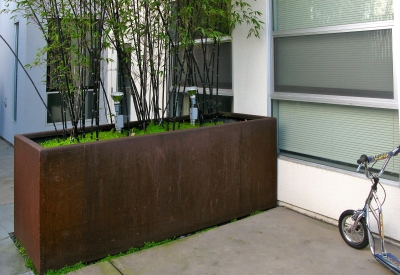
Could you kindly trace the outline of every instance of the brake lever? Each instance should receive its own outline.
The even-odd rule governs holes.
[[[358,166],[357,171],[358,173],[363,165],[363,163],[362,163]]]

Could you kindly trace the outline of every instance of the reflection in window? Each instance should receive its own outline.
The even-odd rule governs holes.
[[[393,0],[337,0],[333,1],[327,0],[274,0],[274,30],[279,31],[310,28],[331,26],[351,24],[393,20],[394,16],[393,7]]]

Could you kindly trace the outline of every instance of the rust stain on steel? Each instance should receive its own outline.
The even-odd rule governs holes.
[[[39,147],[23,136],[16,136],[15,141],[15,235],[28,252],[40,274],[50,269],[56,269],[79,262],[88,262],[135,247],[143,246],[144,242],[157,241],[192,232],[250,214],[255,211],[276,207],[277,191],[276,121],[272,117],[211,127],[189,130],[176,131],[159,134],[46,149]]]
[[[40,243],[40,181],[39,173],[40,169],[40,147],[35,143],[20,136],[16,136],[14,140],[14,213],[14,233],[18,240],[24,247],[31,260],[36,263],[36,267],[40,270],[40,260],[41,256],[40,251],[41,246]]]

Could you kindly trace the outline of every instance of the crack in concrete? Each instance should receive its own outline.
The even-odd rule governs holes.
[[[112,262],[113,261],[109,261],[109,262],[121,275],[125,275],[122,273],[123,272],[119,270]]]
[[[2,239],[0,239],[0,241],[6,240],[6,239],[10,237],[6,237]]]

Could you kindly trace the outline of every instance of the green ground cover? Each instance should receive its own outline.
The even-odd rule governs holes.
[[[109,131],[103,131],[99,132],[99,140],[106,140],[124,137],[130,136],[132,132],[137,136],[148,134],[152,134],[164,132],[168,131],[172,131],[173,127],[173,123],[168,123],[170,124],[165,123],[161,125],[155,125],[154,123],[150,123],[146,128],[146,130],[135,128],[130,129],[130,131],[124,130],[121,132],[116,131],[113,129]],[[66,140],[58,139],[52,139],[38,143],[46,148],[82,143],[92,142],[96,141],[95,134],[87,133],[85,136],[81,135],[79,137],[79,141],[75,139],[71,139],[67,138]],[[211,126],[221,124],[224,122],[211,123],[213,122],[205,123],[200,126],[200,124],[193,125],[188,122],[182,123],[175,123],[175,130],[180,130]]]

